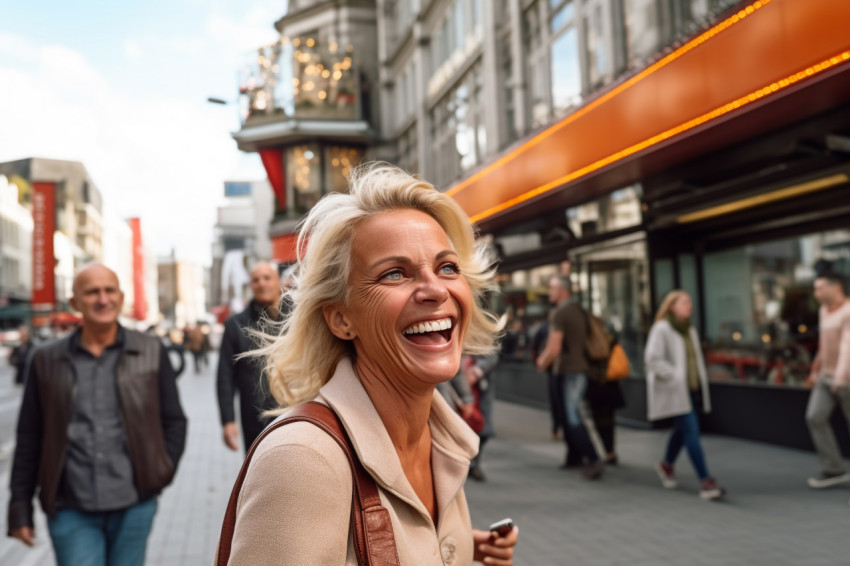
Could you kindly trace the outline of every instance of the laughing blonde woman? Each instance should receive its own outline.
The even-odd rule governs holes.
[[[400,563],[410,565],[466,565],[475,560],[494,565],[511,565],[518,529],[500,538],[472,528],[463,488],[470,462],[478,450],[478,438],[434,390],[457,373],[462,353],[491,353],[497,322],[478,306],[482,293],[491,286],[490,261],[475,240],[470,222],[453,200],[427,184],[386,163],[359,167],[352,175],[348,194],[328,194],[308,213],[299,236],[300,261],[294,289],[288,292],[293,308],[279,336],[261,352],[267,356],[270,390],[284,408],[314,399],[331,407],[340,418],[365,469],[376,481],[382,502],[390,514]],[[327,434],[309,423],[299,422],[276,429],[258,445],[240,495],[230,565],[282,564],[352,565],[357,563],[349,524],[352,496],[352,475],[344,452]]]

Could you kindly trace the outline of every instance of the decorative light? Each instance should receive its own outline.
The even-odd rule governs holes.
[[[292,41],[293,46],[298,47],[301,43],[301,42],[300,38],[293,38]]]
[[[308,91],[312,91],[315,86],[313,82],[312,81],[308,81],[303,84],[303,90]]]
[[[326,79],[330,77],[330,71],[326,69],[325,69],[321,72],[321,76]]]
[[[293,78],[293,85],[296,87],[298,87],[300,83],[300,79],[296,77],[297,78]]]
[[[306,45],[309,47],[313,47],[315,44],[316,43],[314,39],[312,38],[308,38],[306,41]]]
[[[738,341],[740,341],[742,337],[742,335],[741,333],[736,331],[732,335],[733,340]]]
[[[317,95],[320,100],[325,100],[327,97],[327,93],[323,90],[321,91],[319,91]]]
[[[342,76],[342,72],[340,70],[336,70],[333,74],[333,79],[338,81],[339,80],[340,80]]]
[[[798,331],[799,333],[803,333],[807,332],[808,329],[806,325],[804,324],[802,324],[798,326]]]
[[[346,50],[348,53],[352,53],[354,49],[353,45],[349,44],[348,46],[347,44]]]
[[[336,41],[332,41],[329,45],[329,51],[333,53],[334,53],[337,51],[338,47],[338,45]]]
[[[771,338],[769,334],[764,334],[761,336],[761,340],[765,343],[769,343],[771,342]]]

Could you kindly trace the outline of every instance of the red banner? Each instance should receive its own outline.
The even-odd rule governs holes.
[[[285,172],[283,158],[283,149],[261,149],[258,151],[277,200],[279,210],[286,210]]]
[[[145,274],[144,251],[141,230],[140,218],[130,218],[128,222],[132,232],[133,283],[133,317],[137,320],[146,320],[147,316],[147,307],[145,289]]]
[[[55,280],[54,233],[55,229],[54,192],[55,184],[35,182],[33,186],[32,200],[33,224],[32,248],[33,252],[32,295],[32,310],[37,311],[52,311],[55,301]]]

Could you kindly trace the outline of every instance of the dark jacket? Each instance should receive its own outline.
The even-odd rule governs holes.
[[[29,362],[30,356],[34,348],[33,341],[27,341],[15,347],[11,352],[9,358],[10,365],[14,366],[16,370],[15,379],[15,384],[23,384],[26,376],[26,367]]]
[[[68,426],[72,416],[76,378],[70,355],[71,336],[40,346],[33,354],[18,421],[17,440],[10,484],[11,492],[8,521],[8,532],[24,526],[33,526],[33,497],[37,487],[43,511],[50,516],[56,512],[56,501],[68,449]],[[153,497],[171,482],[184,448],[187,423],[180,402],[173,369],[159,339],[124,328],[124,343],[116,367],[116,381],[135,485],[140,502]]]
[[[245,310],[227,319],[222,337],[217,377],[217,390],[221,423],[235,422],[234,398],[238,390],[240,402],[241,423],[245,450],[247,451],[269,421],[261,416],[264,411],[277,408],[278,404],[270,393],[267,380],[263,371],[263,360],[253,357],[236,359],[236,357],[257,347],[257,340],[247,331],[259,329],[263,320],[264,311],[252,300]]]

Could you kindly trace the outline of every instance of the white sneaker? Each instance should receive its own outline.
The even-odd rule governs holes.
[[[655,466],[655,470],[664,488],[669,489],[676,489],[678,485],[674,475],[673,468],[663,462],[658,462]]]
[[[811,489],[822,489],[850,482],[850,474],[845,472],[839,473],[834,473],[822,472],[819,476],[808,478],[808,484]]]

